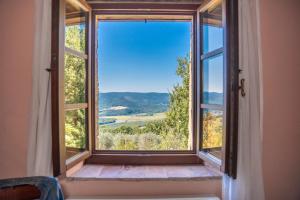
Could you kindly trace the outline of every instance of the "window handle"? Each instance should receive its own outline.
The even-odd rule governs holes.
[[[45,70],[48,72],[52,72],[54,70],[51,68],[46,68]]]
[[[244,97],[246,96],[245,89],[245,79],[244,78],[240,80],[239,90],[241,91],[241,96]]]

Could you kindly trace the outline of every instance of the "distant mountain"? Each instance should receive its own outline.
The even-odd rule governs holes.
[[[210,92],[204,92],[204,96],[203,99],[204,103],[209,104],[215,104],[222,105],[223,103],[223,95],[222,93]]]
[[[99,111],[100,115],[105,116],[127,115],[136,114],[152,114],[162,112],[166,112],[168,108],[169,104],[169,93],[149,93],[127,92],[110,92],[108,93],[99,93]],[[210,93],[204,93],[204,102],[212,104],[222,104],[223,100],[223,94],[219,93],[212,92]]]

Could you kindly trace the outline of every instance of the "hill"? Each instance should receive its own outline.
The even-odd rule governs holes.
[[[169,102],[169,93],[157,93],[153,92],[149,93],[129,92],[111,92],[107,93],[99,93],[99,114],[102,116],[130,115],[135,114],[145,114],[145,113],[150,115],[156,113],[166,112],[168,108]],[[213,93],[205,93],[203,98],[207,101],[208,99],[210,103],[215,104],[221,104],[223,99],[223,95],[219,93],[211,92]]]
[[[168,107],[169,103],[169,93],[148,93],[126,92],[112,92],[108,93],[99,93],[99,105],[100,115],[110,116],[119,115],[123,115],[138,114],[145,113],[152,114],[166,111]]]

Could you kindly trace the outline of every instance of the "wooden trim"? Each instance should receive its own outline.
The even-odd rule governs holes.
[[[72,48],[65,47],[65,53],[70,54],[72,55],[86,60],[87,58],[88,60],[88,55],[84,53],[80,52],[76,50],[70,49]]]
[[[214,156],[206,152],[202,151],[198,153],[199,157],[199,159],[200,157],[203,161],[205,165],[207,164],[212,166],[217,169],[221,171],[222,161]]]
[[[88,103],[79,103],[77,104],[66,104],[64,105],[65,111],[69,111],[81,109],[85,109],[88,108]]]
[[[150,4],[140,3],[122,3],[118,4],[112,3],[99,3],[95,4],[91,4],[92,9],[95,10],[133,10],[138,11],[136,10],[145,11],[164,10],[169,11],[173,10],[182,11],[197,11],[195,10],[199,7],[198,6],[197,4],[160,4],[154,3]]]
[[[201,57],[203,50],[202,46],[203,40],[202,34],[203,32],[203,28],[202,23],[203,25],[203,20],[201,12],[200,12],[198,8],[198,12],[199,28],[199,35],[198,33],[199,41],[199,45],[198,54],[200,58],[199,60],[198,67],[199,69],[198,80],[199,78],[198,83],[199,90],[198,101],[200,104],[197,109],[198,111],[198,126],[199,144],[199,152],[201,152],[203,144],[202,146],[202,143],[203,133],[202,129],[203,129],[202,125],[203,117],[202,112],[201,105],[203,101],[203,89],[202,85],[203,81],[203,60],[202,62]]]
[[[145,154],[124,155],[118,155],[114,154],[106,155],[97,155],[95,154],[86,160],[87,165],[88,164],[106,164],[127,165],[146,165],[144,164],[151,165],[169,165],[196,164],[203,164],[202,160],[195,154],[183,155],[169,155],[167,154],[163,155],[150,154],[144,155]]]
[[[114,14],[107,14],[109,15],[102,14],[104,15],[99,15],[97,16],[97,20],[112,21],[133,21],[131,20],[138,21],[143,21],[147,20],[152,21],[158,20],[156,21],[193,21],[193,16],[189,15],[157,15],[135,14]]]
[[[199,6],[203,1],[204,0],[88,0],[86,1],[90,4],[108,3],[116,4],[125,3],[138,3],[151,4],[155,3],[156,4],[195,4]]]
[[[216,56],[223,53],[224,52],[224,48],[222,47],[220,48],[219,48],[215,50],[209,52],[202,55],[201,56],[201,60],[202,60]]]
[[[96,14],[93,10],[92,12],[91,31],[91,40],[93,41],[91,44],[91,75],[92,73],[91,80],[91,121],[91,140],[92,154],[93,154],[96,148],[96,135],[98,135],[98,123],[95,121],[98,120],[98,105],[97,107],[98,101],[98,96],[97,87],[98,89],[97,83],[98,69],[97,71],[98,66],[97,61],[98,61],[97,56],[97,49],[98,45],[97,41],[97,37],[96,30],[97,32]]]
[[[228,102],[227,99],[228,93],[227,91],[228,87],[227,82],[228,84],[228,76],[227,69],[228,67],[226,63],[227,58],[226,51],[227,48],[226,39],[225,33],[228,25],[227,24],[227,18],[225,2],[227,0],[223,0],[222,3],[222,19],[221,24],[222,24],[224,28],[223,33],[224,43],[223,63],[224,67],[223,70],[224,76],[223,74],[224,80],[223,84],[224,90],[224,100],[223,98],[224,103],[223,122],[223,129],[222,146],[222,150],[221,154],[222,158],[221,171],[225,173],[226,161],[227,157],[226,156],[227,143],[227,139],[226,139],[229,133],[227,131],[227,125],[228,121],[227,114],[228,110],[227,106]]]
[[[71,4],[77,7],[78,7],[83,10],[87,12],[91,10],[92,9],[90,5],[85,1],[87,0],[64,0]]]
[[[227,112],[226,115],[227,119],[226,130],[227,133],[226,138],[225,167],[225,173],[234,178],[236,178],[237,174],[238,135],[238,121],[239,89],[238,90],[239,82],[239,46],[238,17],[238,0],[225,0],[226,24],[225,34],[226,48],[225,53],[226,63],[226,71],[228,79],[227,82],[227,101],[226,108]]]
[[[66,150],[68,151],[68,150],[73,151],[82,152],[86,150],[83,148],[70,147],[66,146]]]
[[[92,19],[92,14],[91,9],[88,13],[87,19],[86,38],[86,45],[87,43],[86,54],[88,55],[87,64],[86,62],[87,67],[86,71],[87,77],[86,83],[87,87],[87,90],[86,97],[88,105],[87,122],[88,127],[87,128],[87,134],[88,132],[87,139],[87,149],[89,150],[89,154],[91,155],[92,149],[92,126],[91,122],[92,116],[91,108],[92,102],[92,98],[91,94],[92,88],[92,81],[91,76],[92,78],[91,59],[91,52],[92,52],[91,48],[92,44],[91,35],[92,31],[91,27]]]
[[[65,160],[64,137],[61,130],[63,130],[62,123],[59,121],[64,118],[63,115],[63,104],[61,105],[62,100],[61,95],[61,87],[62,83],[59,81],[64,74],[61,74],[62,70],[60,66],[64,63],[64,27],[64,2],[61,0],[52,0],[52,24],[51,47],[51,107],[52,117],[51,115],[52,123],[52,153],[53,171],[53,175],[56,176],[62,175],[65,171],[65,166],[64,164]]]
[[[65,112],[64,108],[65,96],[64,86],[65,82],[65,77],[64,73],[65,65],[65,23],[66,9],[66,5],[65,0],[60,0],[60,22],[59,27],[60,31],[59,40],[60,53],[59,51],[58,80],[58,86],[59,84],[58,92],[59,110],[58,108],[59,115],[59,119],[58,124],[59,122],[60,148],[60,154],[61,174],[64,176],[66,172],[66,164],[65,166],[66,156],[65,135]]]
[[[195,151],[191,150],[169,150],[171,151],[165,150],[158,150],[160,151],[152,150],[154,151],[146,150],[137,151],[121,150],[93,150],[92,154],[111,155],[125,155],[123,156],[129,155],[133,155],[137,154],[142,155],[147,155],[168,154],[175,154],[182,155],[195,154]]]
[[[58,108],[59,110],[58,95],[58,68],[59,62],[58,64],[59,46],[59,15],[60,17],[59,10],[59,0],[52,0],[52,23],[51,46],[51,110],[52,116],[51,114],[52,126],[52,153],[53,171],[53,175],[55,176],[59,176],[61,172],[60,167],[60,161],[59,128],[59,115]]]
[[[84,151],[66,160],[66,169],[68,170],[80,162],[85,160],[89,158],[90,156],[90,155],[89,151]]]
[[[192,118],[191,116],[192,122],[192,129],[191,129],[193,136],[193,153],[197,153],[198,128],[197,124],[198,120],[197,109],[199,103],[197,100],[198,93],[197,76],[198,72],[197,63],[198,58],[199,58],[197,54],[197,25],[198,21],[197,17],[197,13],[193,13],[193,19],[192,24],[193,22],[192,38],[192,42],[191,47],[192,51],[191,64],[191,75],[192,79],[191,80],[192,86],[192,90],[191,101],[192,110],[191,112]]]
[[[200,12],[199,13],[197,8],[196,17],[196,23],[197,21],[196,28],[196,36],[197,40],[196,45],[196,54],[197,58],[196,63],[196,69],[197,69],[195,74],[196,78],[196,98],[196,103],[197,101],[196,110],[197,121],[196,123],[197,129],[196,127],[197,133],[197,144],[196,148],[197,152],[198,155],[201,148],[201,142],[200,140],[202,136],[201,135],[201,128],[200,123],[201,119],[200,110],[201,112],[200,106],[203,94],[202,96],[201,92],[202,90],[201,86],[202,82],[201,61],[201,58],[200,60],[201,54],[201,45],[202,43],[201,38],[201,34],[202,28],[200,24],[201,23]]]
[[[149,10],[144,11],[142,10],[112,10],[104,9],[102,10],[94,10],[93,12],[97,20],[97,16],[102,15],[113,15],[111,16],[118,15],[122,15],[120,16],[129,15],[145,15],[162,16],[191,16],[196,15],[196,12],[194,11],[172,11],[164,10],[166,11],[157,10],[153,11]]]
[[[199,9],[199,12],[204,12],[210,9],[212,9],[216,7],[216,6],[222,2],[222,0],[204,0],[201,5]]]

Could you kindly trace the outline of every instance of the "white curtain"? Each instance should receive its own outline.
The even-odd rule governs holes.
[[[225,200],[264,200],[264,191],[262,167],[262,126],[263,112],[262,73],[261,50],[260,42],[259,0],[239,0],[239,66],[242,71],[240,75],[240,79],[245,79],[245,85],[246,97],[240,97],[239,110],[239,123],[238,154],[237,179],[235,180],[225,176],[223,180],[223,192]]]
[[[48,176],[52,175],[52,155],[51,116],[51,86],[50,73],[45,70],[50,67],[51,59],[51,0],[35,0],[35,16],[34,20],[35,24],[33,58],[32,74],[33,78],[32,87],[32,104],[30,116],[29,145],[27,163],[27,176],[34,176],[41,175]]]

